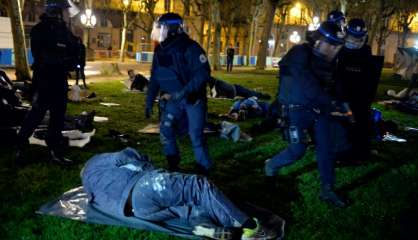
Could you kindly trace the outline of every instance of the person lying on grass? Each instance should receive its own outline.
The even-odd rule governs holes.
[[[193,234],[216,239],[234,239],[238,238],[245,239],[272,239],[277,238],[277,230],[281,230],[284,224],[279,224],[271,230],[266,229],[262,222],[248,216],[240,210],[212,183],[206,177],[167,171],[162,169],[155,168],[148,157],[131,148],[127,148],[119,152],[98,154],[91,158],[85,165],[81,172],[82,183],[89,198],[89,203],[102,210],[111,214],[134,217],[153,222],[162,222],[172,219],[179,219],[184,220],[194,228]]]
[[[258,117],[262,117],[266,116],[269,110],[269,104],[261,101],[260,100],[259,102],[257,97],[249,97],[249,98],[238,100],[234,102],[230,109],[228,113],[228,116],[232,119],[236,121],[241,120],[245,120],[248,118]]]

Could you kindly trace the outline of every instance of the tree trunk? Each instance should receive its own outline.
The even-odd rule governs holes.
[[[288,10],[286,9],[281,13],[280,17],[280,21],[278,24],[278,28],[276,33],[275,40],[276,43],[274,48],[273,55],[279,55],[280,51],[280,40],[282,39],[282,35],[284,32],[285,22]]]
[[[368,36],[369,36],[368,43],[372,47],[375,41],[377,30],[378,25],[377,21],[377,17],[376,16],[372,16],[370,19],[369,25],[370,27],[368,28],[370,28]]]
[[[265,16],[263,22],[263,28],[261,42],[259,46],[259,48],[257,56],[257,62],[256,69],[265,69],[266,65],[266,58],[267,54],[268,40],[270,36],[276,9],[279,0],[264,0],[264,10],[265,8],[264,14]]]
[[[410,31],[410,29],[408,25],[403,25],[402,27],[403,29],[401,41],[401,44],[400,44],[402,48],[404,48],[406,44],[406,41]]]
[[[246,52],[247,58],[246,65],[248,66],[250,63],[250,58],[252,54],[253,46],[254,37],[255,27],[255,21],[254,18],[252,22],[251,22],[248,39],[247,50],[247,54]]]
[[[208,24],[207,35],[206,50],[207,54],[211,53],[210,52],[211,47],[212,33],[212,20],[209,20]]]
[[[273,52],[273,55],[277,56],[279,54],[280,50],[280,40],[282,37],[283,32],[284,34],[284,24],[281,24],[281,22],[277,28],[276,34],[275,37],[275,44]]]
[[[223,49],[225,50],[229,45],[230,43],[231,37],[232,27],[232,23],[231,23],[224,29],[225,33],[225,41]]]
[[[123,13],[123,25],[121,37],[120,54],[119,59],[120,57],[120,62],[124,62],[125,54],[124,54],[126,42],[127,23],[127,13],[125,10]]]
[[[13,38],[14,51],[15,61],[16,77],[18,81],[31,79],[31,77],[27,58],[25,37],[23,21],[21,13],[22,11],[21,1],[9,0],[9,6],[8,10],[11,21],[11,25]]]
[[[256,31],[258,27],[257,21],[261,12],[260,9],[263,6],[261,5],[256,5],[255,8],[253,16],[251,22],[248,39],[247,47],[247,58],[246,65],[248,66],[250,63],[250,58],[253,53],[254,40]]]
[[[188,16],[190,16],[190,0],[183,0],[183,17]]]
[[[213,0],[211,13],[212,19],[213,24],[215,24],[215,28],[214,43],[212,55],[212,61],[211,63],[214,70],[219,70],[221,69],[220,60],[220,44],[221,32],[222,26],[221,28],[220,9],[220,4],[219,0]]]
[[[203,16],[201,16],[200,23],[199,41],[199,42],[201,45],[202,47],[204,44],[204,33],[205,21],[205,17]]]
[[[237,46],[238,39],[240,34],[241,26],[242,25],[238,24],[236,26],[236,32],[235,30],[234,35],[233,42],[234,46]]]

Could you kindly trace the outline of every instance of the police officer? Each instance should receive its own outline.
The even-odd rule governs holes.
[[[327,16],[327,21],[328,21],[332,22],[336,24],[343,30],[345,30],[346,20],[345,16],[343,12],[338,10],[332,10]]]
[[[368,33],[365,23],[362,19],[351,19],[346,28],[346,33],[345,44],[338,56],[337,78],[338,84],[338,94],[341,101],[348,103],[352,111],[355,123],[350,124],[349,131],[348,130],[350,142],[352,146],[352,155],[348,158],[355,163],[360,163],[368,157],[370,151],[371,111],[370,109],[374,94],[372,71],[373,67],[370,65],[373,63],[371,50],[370,46],[366,44]]]
[[[78,49],[77,59],[77,63],[75,71],[76,73],[76,83],[74,84],[78,85],[79,80],[82,79],[84,88],[87,89],[86,79],[84,69],[85,69],[86,61],[86,48],[81,39],[82,38],[77,38],[77,42],[78,46],[77,51]]]
[[[161,113],[160,132],[161,142],[163,146],[163,151],[166,156],[170,170],[175,171],[179,169],[178,165],[180,161],[180,157],[178,147],[176,143],[176,133],[181,130],[183,123],[187,122],[189,133],[197,163],[196,167],[199,173],[207,174],[212,162],[209,156],[204,134],[203,132],[206,120],[207,107],[206,90],[206,86],[207,82],[210,78],[210,67],[204,50],[184,32],[182,19],[178,14],[172,13],[165,13],[154,23],[154,27],[151,38],[159,43],[155,49],[151,72],[150,84],[147,96],[145,114],[148,119],[151,115],[154,100],[160,91],[160,107]]]
[[[345,207],[346,203],[333,190],[335,177],[334,168],[334,157],[332,149],[330,126],[331,121],[332,101],[331,93],[335,90],[335,83],[332,76],[333,62],[344,41],[344,35],[338,26],[331,22],[324,22],[312,36],[313,42],[297,45],[288,52],[281,61],[279,74],[280,80],[278,99],[282,106],[283,113],[282,117],[287,118],[288,127],[285,131],[290,143],[286,149],[272,158],[267,160],[265,164],[265,175],[272,179],[276,175],[279,168],[286,166],[303,157],[307,149],[309,140],[308,131],[313,131],[316,148],[316,158],[320,174],[321,186],[320,198],[338,207]]]
[[[64,146],[69,143],[63,137],[61,132],[63,128],[67,102],[67,93],[68,89],[67,76],[69,70],[75,68],[77,47],[76,40],[66,25],[64,18],[65,10],[70,7],[68,1],[64,0],[46,0],[46,12],[40,16],[40,22],[33,27],[30,35],[31,43],[31,48],[34,59],[33,70],[33,80],[34,93],[32,107],[25,119],[18,134],[18,142],[17,161],[19,165],[25,162],[24,156],[28,145],[28,139],[43,119],[47,111],[49,110],[50,117],[46,142],[50,151],[50,157],[51,161],[59,164],[68,165],[74,163],[70,160],[63,157]]]

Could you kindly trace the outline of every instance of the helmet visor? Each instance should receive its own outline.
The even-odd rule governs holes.
[[[160,43],[167,39],[168,33],[168,26],[164,25],[166,24],[161,24],[157,22],[154,22],[153,24],[153,28],[151,34],[151,38],[152,40]]]

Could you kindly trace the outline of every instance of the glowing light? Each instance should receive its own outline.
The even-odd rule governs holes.
[[[83,13],[80,17],[80,21],[85,27],[89,28],[93,28],[97,23],[97,19],[95,15],[93,13],[91,9],[86,9],[84,15]]]
[[[124,0],[122,1],[124,6],[127,7],[128,7],[129,3],[130,5],[130,0]]]
[[[308,31],[314,31],[318,29],[320,25],[319,18],[320,17],[314,16],[312,20],[312,24],[311,22],[308,26]]]
[[[418,40],[416,40],[414,46],[415,49],[418,49]]]
[[[296,17],[300,17],[301,13],[301,11],[302,5],[300,3],[296,3],[292,9],[291,7],[290,14],[290,15]]]
[[[295,44],[299,43],[301,40],[301,38],[298,32],[296,31],[295,31],[290,35],[289,40],[289,41]]]
[[[274,38],[270,38],[268,41],[268,44],[269,48],[273,48],[275,44],[275,42]]]

